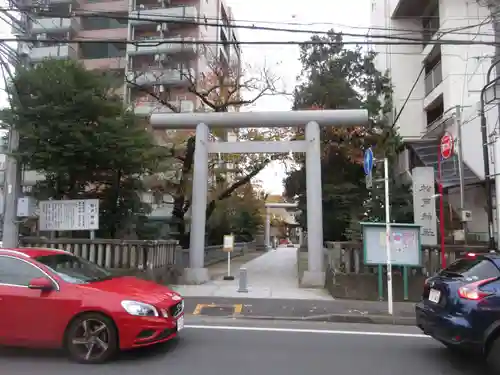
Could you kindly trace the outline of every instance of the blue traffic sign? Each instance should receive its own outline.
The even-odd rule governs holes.
[[[370,175],[372,171],[373,165],[373,153],[371,148],[369,148],[365,151],[364,156],[364,160],[363,165],[364,171],[366,175]]]

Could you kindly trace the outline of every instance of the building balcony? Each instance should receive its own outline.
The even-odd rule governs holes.
[[[78,31],[80,30],[80,23],[79,18],[40,18],[33,21],[32,32],[35,34],[57,32]]]
[[[33,170],[26,170],[28,171],[23,171],[22,178],[22,186],[34,186],[37,182],[44,181],[45,179],[45,175]],[[5,173],[4,171],[0,171],[0,184],[2,187],[5,181]]]
[[[140,20],[134,19],[130,19],[130,24],[134,25],[147,24],[152,22],[148,20],[163,19],[167,25],[169,21],[176,21],[176,24],[183,22],[190,23],[198,21],[198,11],[196,7],[192,6],[181,6],[168,8],[160,7],[156,8],[145,6],[145,8],[138,7],[128,15],[132,18],[140,18]]]
[[[127,40],[128,32],[127,27],[112,29],[90,30],[81,30],[76,36],[77,38],[88,39],[107,39],[111,41],[114,40]]]
[[[425,94],[426,96],[430,94],[443,80],[442,71],[442,66],[440,61],[439,63],[434,66],[430,72],[426,75],[425,80]]]
[[[162,69],[152,69],[144,72],[138,71],[128,73],[128,81],[134,82],[137,85],[143,86],[162,85],[170,85],[181,86],[190,84],[192,81],[191,77],[195,77],[194,70]]]
[[[166,39],[156,37],[152,38],[142,39],[136,42],[138,44],[129,44],[127,47],[127,54],[132,56],[137,55],[169,54],[184,53],[190,53],[195,54],[197,50],[195,42],[195,38],[190,37],[188,38],[179,37]]]
[[[170,108],[155,101],[137,101],[133,107],[134,113],[138,116],[144,117],[149,116],[154,113],[171,113],[172,111]],[[176,107],[180,107],[180,112],[193,112],[195,108],[194,102],[187,100],[177,102],[169,102]]]
[[[117,12],[128,12],[129,8],[128,4],[128,0],[111,0],[109,1],[95,1],[89,2],[91,1],[80,2],[79,6],[79,10],[91,12],[104,12],[108,13]],[[49,0],[52,2],[55,0]]]
[[[125,69],[126,65],[126,59],[123,57],[115,57],[111,58],[91,59],[86,59],[82,60],[83,63],[86,69],[93,70],[116,70]]]
[[[450,128],[453,124],[454,120],[452,113],[448,111],[435,120],[427,125],[425,131],[422,135],[422,138],[433,139],[437,139],[441,137],[446,130]]]
[[[55,46],[37,47],[33,47],[30,52],[30,59],[34,62],[43,60],[47,58],[58,59],[72,59],[77,58],[77,53],[72,47],[67,44],[63,44]]]

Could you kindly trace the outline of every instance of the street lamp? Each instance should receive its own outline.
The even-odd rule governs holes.
[[[500,63],[500,59],[490,66],[487,73],[487,84],[482,88],[480,96],[480,108],[481,130],[483,149],[483,157],[485,176],[486,197],[487,207],[488,231],[488,237],[489,249],[491,250],[495,249],[495,241],[493,229],[493,211],[492,188],[492,184],[490,172],[490,166],[488,148],[488,136],[487,121],[485,113],[485,103],[490,104],[495,101],[500,101],[500,87],[497,91],[497,88],[500,84],[500,77],[495,78],[494,80],[490,80],[493,69],[496,65]]]

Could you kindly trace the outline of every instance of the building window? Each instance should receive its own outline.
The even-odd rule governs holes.
[[[441,55],[441,51],[440,46],[435,46],[424,63],[425,69],[425,94],[427,95],[431,93],[442,81],[443,77],[442,76]]]
[[[428,43],[440,28],[439,4],[437,2],[431,9],[422,19],[423,37],[424,43],[423,41],[424,47]]]
[[[126,53],[126,45],[119,43],[85,43],[81,45],[81,59],[93,59],[110,58],[114,58],[125,57]]]
[[[82,19],[82,28],[85,30],[94,30],[111,29],[115,29],[126,28],[128,24],[128,20],[127,20],[124,15],[124,19],[116,19],[100,17],[90,17]]]

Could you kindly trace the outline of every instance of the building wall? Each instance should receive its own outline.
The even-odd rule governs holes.
[[[443,94],[444,112],[451,111],[458,105],[463,106],[462,124],[464,161],[479,177],[484,178],[483,160],[479,151],[481,147],[480,124],[478,114],[480,92],[486,81],[485,73],[490,65],[494,47],[482,45],[441,45],[442,76],[444,80],[426,97],[424,89],[425,74],[422,74],[401,115],[397,125],[403,138],[407,140],[422,137],[426,131],[426,123],[425,108],[439,95]],[[394,85],[394,101],[396,113],[401,109],[422,67],[423,62],[430,53],[433,46],[428,44],[424,49],[419,45],[411,46],[372,46],[378,52],[377,67],[381,70],[389,69]],[[441,25],[441,31],[478,24],[485,20],[489,13],[488,9],[477,5],[474,0],[440,0],[439,4]],[[374,0],[372,6],[372,27],[412,30],[416,33],[404,32],[405,37],[421,38],[422,27],[419,19],[388,19],[386,15],[391,15],[396,7],[398,0],[391,0],[388,12],[384,7],[384,0]],[[471,27],[464,30],[464,34],[446,34],[442,36],[448,40],[461,40],[492,41],[492,26],[488,23],[479,27]],[[495,108],[486,108],[490,132],[493,131],[497,113]],[[397,30],[390,32],[372,29],[370,35],[398,34]],[[453,126],[448,129],[456,138],[457,128]],[[437,39],[438,33],[432,39]]]
[[[427,134],[427,119],[425,110],[442,95],[445,116],[452,114],[456,106],[462,106],[462,144],[464,161],[480,179],[484,179],[484,171],[480,122],[478,114],[481,88],[487,83],[486,73],[494,55],[494,47],[485,45],[457,45],[448,44],[440,46],[441,52],[442,82],[427,95],[425,91],[425,73],[420,77],[400,117],[397,125],[404,140],[418,139]],[[439,0],[440,31],[431,39],[464,40],[491,42],[493,38],[492,24],[486,21],[490,10],[478,5],[476,0]],[[394,95],[395,113],[399,112],[421,70],[423,65],[435,47],[431,45],[395,46],[380,46],[372,45],[373,49],[379,53],[376,63],[380,70],[389,69],[394,85]],[[388,0],[386,9],[384,0],[372,0],[371,35],[391,35],[402,34],[406,37],[422,38],[423,28],[421,18],[407,18],[395,19],[391,18],[399,3],[405,0]],[[473,220],[469,225],[470,231],[485,232],[487,228],[484,187],[467,186],[465,194],[465,208],[472,211]],[[498,113],[495,106],[486,106],[486,113],[489,135],[493,132],[497,123]],[[454,208],[458,208],[460,200],[458,189],[450,191],[450,202]],[[457,128],[455,122],[451,121],[447,130],[457,139]],[[490,146],[490,170],[494,171],[493,154]],[[446,34],[446,31],[463,28],[464,30]],[[377,30],[377,28],[394,29],[390,30]]]
[[[399,45],[390,46],[380,45],[372,45],[373,50],[378,53],[376,60],[377,69],[383,72],[388,71],[392,79],[394,86],[393,98],[395,111],[400,111],[422,66],[422,47],[418,45],[409,45],[405,46]],[[371,41],[386,41],[378,36],[397,34],[397,30],[392,32],[386,29],[394,29],[415,30],[414,34],[405,30],[405,36],[417,38],[421,38],[422,25],[416,20],[409,19],[401,20],[393,20],[389,18],[397,1],[393,0],[389,3],[390,7],[386,8],[383,0],[373,0],[372,5],[370,35],[375,36]],[[420,138],[425,125],[425,117],[422,108],[422,103],[424,96],[424,84],[422,78],[415,87],[397,124],[401,135],[407,138]]]

